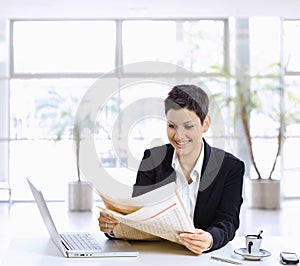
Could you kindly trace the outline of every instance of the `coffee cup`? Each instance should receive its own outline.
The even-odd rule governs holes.
[[[260,251],[260,248],[262,240],[261,236],[255,235],[246,235],[245,238],[246,242],[246,246],[247,254],[252,255],[258,255]]]

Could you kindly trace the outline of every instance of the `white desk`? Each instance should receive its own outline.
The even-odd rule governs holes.
[[[279,252],[285,250],[295,251],[300,255],[300,248],[298,243],[295,247],[292,240],[285,240],[278,237],[272,237],[263,240],[262,248],[270,251],[272,255],[259,261],[252,261],[244,260],[241,256],[234,254],[234,249],[239,248],[244,246],[244,238],[240,237],[237,238],[223,248],[216,251],[198,256],[194,255],[182,246],[168,242],[133,242],[133,244],[140,253],[138,257],[122,258],[64,258],[48,236],[44,235],[45,236],[23,237],[14,238],[11,242],[1,264],[3,266],[27,265],[34,266],[39,265],[48,266],[73,265],[95,265],[99,266],[103,265],[122,266],[127,265],[134,266],[139,265],[148,266],[170,265],[175,266],[190,265],[188,266],[198,265],[234,265],[232,264],[217,261],[210,259],[211,255],[214,255],[232,259],[243,263],[243,265],[265,265],[272,266],[281,265],[279,259]]]
[[[241,262],[245,265],[265,265],[272,266],[281,265],[279,261],[279,251],[295,251],[300,257],[300,244],[298,240],[275,237],[263,236],[263,240],[261,248],[270,251],[272,255],[259,261],[245,261],[241,256],[234,254],[234,249],[246,246],[243,237],[238,237],[222,249],[199,256],[194,255],[184,247],[166,241],[162,242],[134,242],[133,244],[140,253],[138,257],[128,258],[64,258],[56,247],[49,238],[41,217],[35,204],[16,204],[11,209],[8,222],[3,223],[2,215],[0,219],[0,243],[0,266],[28,265],[33,266],[41,265],[45,266],[62,265],[95,265],[99,266],[103,265],[122,266],[127,265],[134,266],[138,265],[165,266],[189,266],[195,265],[199,266],[216,265],[234,265],[226,263],[211,260],[209,256],[214,255],[233,259]],[[99,210],[95,208],[94,212],[88,213],[76,213],[68,212],[66,205],[59,203],[49,203],[50,210],[58,227],[59,231],[98,231],[98,223],[97,219]],[[8,242],[8,249],[6,243],[4,246],[2,242]],[[4,232],[11,232],[8,235]],[[4,235],[7,241],[3,240]]]

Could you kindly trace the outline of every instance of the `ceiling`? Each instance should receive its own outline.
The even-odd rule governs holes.
[[[85,18],[89,19],[98,18],[193,18],[222,17],[273,16],[278,16],[286,18],[300,18],[300,0],[222,0],[211,0],[207,1],[201,0],[83,0],[0,0],[0,18],[25,19],[49,19],[53,18],[60,19]]]

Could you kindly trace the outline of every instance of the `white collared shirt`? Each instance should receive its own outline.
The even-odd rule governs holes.
[[[193,221],[194,213],[194,211],[196,203],[198,192],[200,182],[201,172],[203,164],[204,154],[204,149],[203,140],[202,142],[202,149],[199,157],[192,171],[191,170],[190,178],[192,179],[192,183],[188,185],[188,182],[186,178],[183,173],[181,166],[179,162],[179,159],[175,149],[174,152],[172,162],[172,166],[176,173],[176,183],[179,189],[179,193],[182,198],[184,204],[185,204],[188,211]]]

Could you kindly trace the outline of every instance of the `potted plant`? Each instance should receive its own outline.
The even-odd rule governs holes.
[[[93,196],[92,183],[88,181],[83,181],[81,177],[80,166],[79,162],[80,143],[81,145],[82,135],[81,124],[74,122],[73,132],[73,136],[75,143],[76,166],[77,176],[77,180],[72,182],[68,182],[68,207],[70,211],[91,211],[93,204]],[[87,118],[81,122],[91,124],[91,121]]]
[[[236,111],[235,115],[239,118],[242,125],[249,153],[249,157],[254,170],[251,174],[248,184],[250,184],[250,195],[251,205],[253,208],[272,209],[276,209],[280,207],[281,203],[281,187],[280,176],[275,178],[274,179],[274,174],[282,148],[285,128],[285,122],[283,108],[278,106],[278,112],[264,112],[261,99],[258,95],[258,90],[246,85],[250,83],[247,75],[236,80]],[[251,125],[250,118],[252,112],[262,113],[273,121],[278,125],[276,139],[277,146],[271,162],[271,166],[264,165],[263,167],[270,167],[268,172],[266,172],[267,176],[263,176],[256,160],[253,142],[253,138],[251,132]],[[273,93],[277,94],[277,98],[281,98],[283,94],[283,88],[281,85],[275,86],[266,85],[259,89],[264,91],[268,90]]]
[[[75,146],[75,154],[77,179],[68,183],[68,207],[70,211],[90,211],[93,206],[93,191],[91,182],[82,180],[80,171],[79,158],[80,145],[82,140],[83,135],[82,128],[89,126],[89,127],[93,126],[91,121],[88,116],[85,117],[79,121],[75,121],[76,108],[78,104],[77,98],[73,97],[64,98],[56,92],[49,92],[51,100],[50,99],[51,104],[48,103],[49,99],[44,103],[40,104],[37,109],[39,111],[47,112],[47,116],[52,118],[49,125],[47,125],[54,136],[54,141],[61,141],[64,136],[73,137]]]
[[[233,113],[233,120],[236,126],[242,128],[245,138],[245,144],[247,145],[248,157],[251,164],[251,169],[249,172],[249,177],[246,181],[246,194],[250,196],[251,206],[255,208],[270,209],[276,209],[280,207],[281,200],[280,177],[274,175],[282,149],[287,115],[283,110],[282,106],[276,106],[272,103],[271,108],[264,108],[262,93],[272,95],[276,95],[279,104],[279,100],[283,95],[283,87],[279,78],[275,76],[268,76],[269,80],[275,80],[279,81],[279,85],[274,85],[275,83],[262,85],[261,78],[258,76],[250,77],[246,70],[242,70],[235,76],[228,72],[223,75],[230,80],[233,80],[235,85],[234,95],[226,96],[218,94],[212,96],[220,105],[225,104],[232,107]],[[261,166],[270,171],[261,171],[262,169],[257,162],[257,152],[255,152],[253,141],[253,135],[251,131],[251,116],[255,113],[261,115],[270,119],[273,123],[274,128],[277,132],[275,137],[277,145],[270,166],[265,165]],[[251,83],[257,82],[258,86],[250,85]],[[247,189],[250,183],[250,192]],[[277,63],[274,66],[280,67]]]

